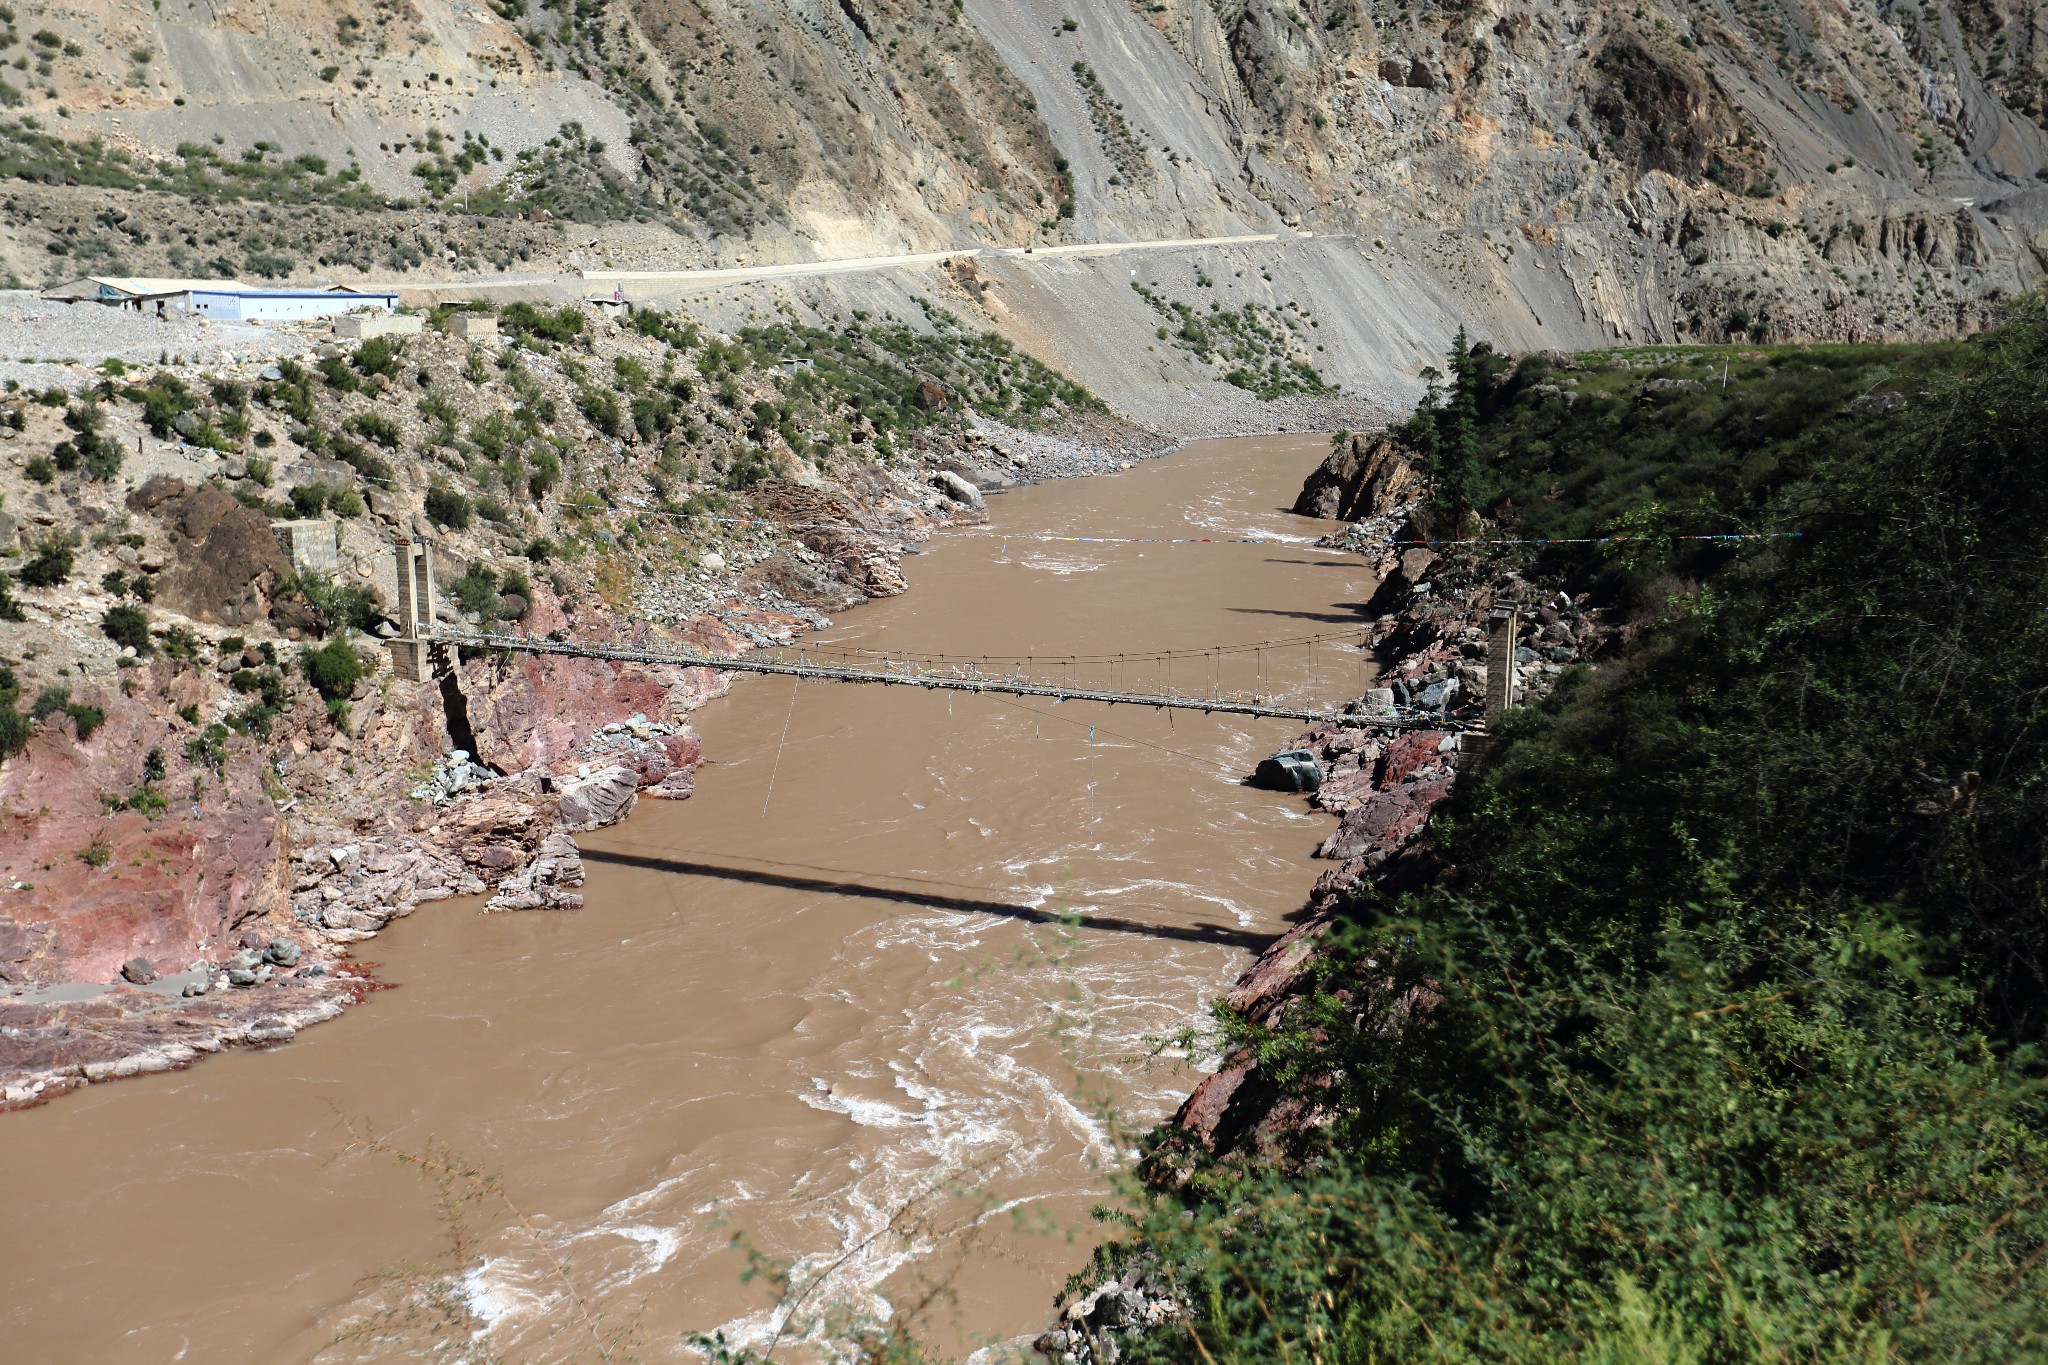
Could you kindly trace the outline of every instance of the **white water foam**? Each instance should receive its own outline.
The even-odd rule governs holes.
[[[832,1084],[820,1078],[813,1078],[811,1091],[798,1093],[798,1099],[807,1106],[820,1111],[838,1113],[865,1127],[893,1128],[930,1122],[930,1113],[911,1114],[882,1102],[837,1093]]]
[[[1061,576],[1100,571],[1108,567],[1107,561],[1033,552],[1024,556],[1021,562],[1027,567]]]
[[[472,1339],[483,1339],[504,1324],[541,1317],[552,1309],[558,1296],[536,1291],[523,1282],[528,1269],[509,1257],[487,1257],[463,1274],[456,1291],[468,1312],[480,1325],[472,1334]]]

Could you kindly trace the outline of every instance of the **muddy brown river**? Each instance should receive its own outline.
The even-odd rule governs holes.
[[[750,677],[696,715],[708,758],[693,801],[643,803],[627,823],[590,836],[586,911],[483,916],[474,900],[433,904],[358,950],[397,986],[273,1051],[226,1054],[183,1072],[100,1086],[0,1121],[0,1360],[31,1362],[278,1362],[418,1359],[434,1337],[517,1360],[598,1359],[595,1343],[625,1331],[637,1359],[688,1360],[694,1331],[761,1343],[782,1327],[789,1359],[822,1354],[799,1340],[813,1321],[922,1303],[935,1282],[951,1288],[920,1317],[926,1337],[953,1357],[1043,1329],[1056,1291],[1099,1235],[1088,1221],[1138,1130],[1169,1112],[1200,1074],[1152,1044],[1192,1022],[1299,906],[1320,868],[1306,856],[1329,826],[1296,799],[1243,787],[1240,777],[1296,724]],[[1345,633],[1372,585],[1356,560],[1307,547],[1325,527],[1283,511],[1328,442],[1306,437],[1208,442],[1113,477],[1066,481],[993,498],[987,533],[941,537],[909,564],[910,594],[858,609],[806,648],[1108,658],[1072,667],[1095,686],[1233,688],[1303,701],[1357,696],[1361,657],[1342,640],[1165,660],[1135,656]],[[454,1242],[433,1181],[389,1151],[364,1150],[350,1131],[496,1175],[507,1198],[474,1201]],[[804,1291],[794,1322],[746,1267],[733,1239],[791,1265]],[[1102,544],[1023,538],[1029,534],[1280,539],[1282,544]]]

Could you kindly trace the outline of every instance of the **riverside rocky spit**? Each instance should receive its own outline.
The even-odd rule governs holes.
[[[702,752],[687,714],[728,687],[729,676],[713,671],[519,655],[461,659],[440,683],[396,680],[375,640],[358,641],[372,674],[357,685],[340,724],[302,691],[274,715],[269,743],[193,754],[206,722],[244,699],[224,684],[297,648],[279,640],[262,649],[194,614],[199,653],[188,659],[114,657],[108,642],[50,612],[62,649],[110,656],[78,671],[114,682],[75,690],[105,716],[86,736],[62,709],[39,721],[26,748],[0,770],[0,1110],[33,1106],[92,1082],[171,1070],[232,1045],[277,1044],[380,986],[355,947],[427,902],[486,895],[485,911],[581,909],[584,870],[574,834],[622,821],[641,797],[687,799]],[[770,482],[752,491],[774,529],[730,542],[695,575],[639,582],[632,617],[586,597],[571,609],[546,582],[532,584],[525,631],[650,648],[675,643],[719,654],[786,642],[856,602],[903,592],[900,556],[942,524],[979,521],[985,493],[1038,480],[1113,471],[1176,449],[1174,440],[1093,417],[1066,433],[1022,432],[983,421],[919,468],[875,473],[857,488]],[[125,553],[203,582],[190,592],[233,597],[259,632],[278,565],[267,525],[212,489],[157,478],[127,498],[135,524],[162,521],[168,544]],[[130,790],[158,793],[168,810],[122,802]],[[808,530],[821,520],[867,530]]]
[[[1399,446],[1382,435],[1342,436],[1331,456],[1307,481],[1294,511],[1309,515],[1345,514],[1359,519],[1322,543],[1356,550],[1372,563],[1380,583],[1367,607],[1377,676],[1358,705],[1413,704],[1442,715],[1442,726],[1402,730],[1326,725],[1303,732],[1285,747],[1313,751],[1325,775],[1309,804],[1338,818],[1313,855],[1337,863],[1315,882],[1300,921],[1270,945],[1222,998],[1228,1009],[1258,1024],[1275,1025],[1311,985],[1319,944],[1340,919],[1348,892],[1369,879],[1391,888],[1423,884],[1436,871],[1418,837],[1475,746],[1468,737],[1483,724],[1482,699],[1492,666],[1485,626],[1495,606],[1514,606],[1524,622],[1513,662],[1519,700],[1541,697],[1567,665],[1610,649],[1622,633],[1595,609],[1584,609],[1569,594],[1526,580],[1496,548],[1403,544],[1429,537],[1423,482]],[[1153,1183],[1176,1184],[1196,1160],[1275,1160],[1281,1135],[1316,1122],[1314,1115],[1273,1101],[1249,1049],[1233,1045],[1180,1106],[1140,1174]],[[1184,1309],[1137,1266],[1077,1297],[1032,1347],[1058,1365],[1113,1365],[1122,1355],[1118,1338],[1172,1327]]]
[[[367,968],[350,961],[350,948],[429,901],[489,893],[486,910],[579,908],[583,868],[572,834],[623,819],[640,796],[688,797],[701,746],[684,717],[726,683],[711,670],[617,666],[585,659],[521,657],[471,660],[446,685],[402,683],[385,672],[357,699],[347,728],[333,727],[312,698],[275,718],[270,762],[258,751],[225,756],[219,780],[171,794],[189,820],[104,810],[108,775],[142,767],[144,753],[179,743],[175,707],[205,701],[209,684],[194,669],[163,660],[132,670],[136,696],[109,695],[106,722],[82,741],[66,717],[47,720],[0,778],[0,799],[9,815],[0,856],[10,866],[0,968],[22,992],[0,1000],[0,1092],[6,1108],[33,1104],[89,1082],[171,1069],[232,1044],[274,1043],[337,1013],[376,985]],[[537,624],[569,628],[547,588],[536,588]],[[707,625],[694,642],[732,648]],[[100,866],[77,857],[80,846],[106,850]],[[458,730],[476,750],[450,752]]]

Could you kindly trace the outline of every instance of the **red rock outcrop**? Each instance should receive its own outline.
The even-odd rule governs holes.
[[[219,773],[185,758],[181,748],[198,730],[173,719],[167,723],[139,700],[106,690],[77,697],[103,706],[107,719],[84,741],[70,718],[59,712],[42,722],[26,750],[0,770],[0,885],[8,888],[0,902],[0,979],[31,984],[114,981],[129,958],[146,957],[156,972],[177,971],[215,950],[243,923],[280,913],[286,906],[284,842],[273,802],[265,790],[260,754],[249,748],[228,757]],[[144,789],[143,761],[152,748],[162,753],[167,775],[155,788],[169,806],[160,813],[112,807]],[[162,667],[140,671],[146,683],[178,695],[195,689],[189,671],[182,682]]]

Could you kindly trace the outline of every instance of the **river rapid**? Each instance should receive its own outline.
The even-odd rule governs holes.
[[[1299,727],[1291,723],[749,677],[695,715],[708,758],[690,802],[643,802],[626,824],[581,837],[590,869],[584,912],[482,916],[474,900],[431,905],[358,950],[393,988],[276,1050],[227,1054],[187,1071],[101,1086],[0,1120],[0,1359],[42,1362],[412,1360],[435,1329],[403,1322],[423,1283],[444,1282],[454,1340],[518,1360],[597,1359],[592,1342],[626,1330],[639,1360],[686,1360],[696,1330],[761,1342],[783,1322],[732,1240],[795,1264],[806,1316],[919,1305],[927,1339],[954,1356],[1043,1328],[1057,1290],[1100,1235],[1088,1218],[1141,1129],[1169,1113],[1199,1074],[1152,1044],[1193,1023],[1299,907],[1319,869],[1306,855],[1328,827],[1298,799],[1243,787],[1241,776]],[[1372,582],[1357,560],[1307,546],[1326,526],[1283,511],[1329,445],[1319,436],[1205,442],[1115,476],[1044,484],[992,499],[987,531],[940,537],[907,564],[910,593],[856,610],[806,649],[1040,656],[1034,668],[1134,690],[1222,686],[1332,704],[1359,693],[1365,661],[1343,641],[1166,660],[1133,656],[1356,632]],[[394,1150],[491,1173],[510,1201],[476,1200],[453,1247],[434,1183]],[[1028,534],[1279,539],[1281,544],[1114,544],[1025,539]],[[397,1337],[344,1337],[380,1311]]]

